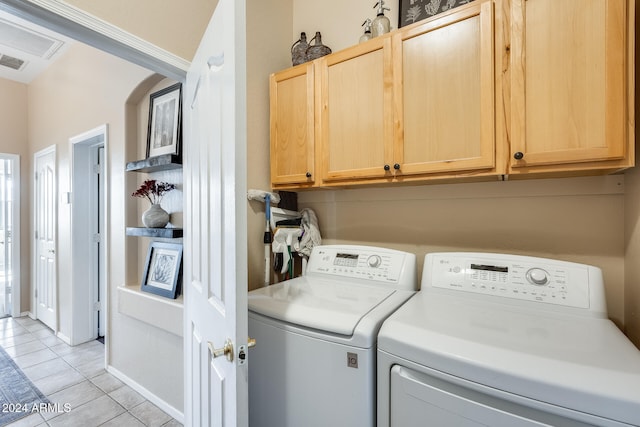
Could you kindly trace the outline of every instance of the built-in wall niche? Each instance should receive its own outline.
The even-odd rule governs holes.
[[[183,226],[183,180],[181,156],[175,153],[163,153],[153,157],[148,157],[148,143],[151,115],[149,106],[159,99],[158,93],[169,92],[168,88],[175,88],[177,83],[172,80],[155,75],[143,82],[130,97],[126,110],[126,155],[124,167],[124,202],[126,222],[126,263],[126,282],[118,288],[118,311],[122,314],[132,317],[177,335],[182,335],[182,295],[178,295],[176,299],[171,299],[141,291],[141,287],[150,245],[152,241],[163,241],[182,244]],[[171,215],[166,228],[145,228],[142,222],[142,213],[150,207],[150,202],[145,198],[133,197],[132,193],[136,191],[144,181],[150,179],[173,184],[177,187],[163,195],[161,202],[162,208]]]

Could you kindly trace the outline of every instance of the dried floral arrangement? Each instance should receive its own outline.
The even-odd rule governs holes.
[[[145,180],[138,189],[131,196],[136,197],[146,198],[152,204],[159,204],[166,193],[175,189],[176,185],[171,183],[163,182],[159,182],[156,180]]]

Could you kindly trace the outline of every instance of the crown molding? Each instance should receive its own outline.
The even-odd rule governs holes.
[[[0,9],[89,45],[156,72],[179,81],[184,81],[190,62],[167,51],[82,10],[61,1],[53,0],[0,0]]]

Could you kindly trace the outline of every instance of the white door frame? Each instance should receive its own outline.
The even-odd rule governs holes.
[[[21,240],[20,227],[20,211],[21,207],[20,194],[20,184],[21,180],[20,169],[20,156],[15,154],[1,153],[0,158],[10,160],[12,165],[12,173],[13,177],[12,188],[12,200],[13,204],[12,209],[12,257],[12,288],[11,293],[12,299],[11,316],[16,317],[21,315],[21,279],[20,244]]]
[[[95,339],[98,335],[98,320],[97,311],[100,310],[100,318],[106,319],[105,313],[107,309],[105,284],[108,283],[108,272],[103,271],[107,263],[107,221],[104,221],[108,211],[108,198],[103,196],[108,193],[107,169],[103,163],[100,171],[94,170],[97,160],[98,148],[103,147],[105,151],[105,162],[108,148],[108,128],[105,124],[69,139],[71,163],[71,253],[73,261],[71,275],[71,319],[72,325],[69,340],[75,345]],[[102,198],[104,202],[99,208],[96,192],[100,180],[104,183]],[[95,236],[99,227],[99,218],[103,221],[103,231],[101,236]]]
[[[32,238],[32,277],[31,281],[32,309],[31,317],[38,318],[38,303],[36,293],[38,276],[37,272],[38,256],[38,244],[35,232]],[[57,218],[58,200],[57,193],[58,195],[57,156],[56,145],[54,144],[33,154],[33,167],[35,171],[38,162],[38,158],[54,153],[54,187],[53,208],[55,217]],[[49,325],[57,335],[59,323],[58,302],[57,271],[57,253],[54,264],[54,267],[53,304],[55,310],[55,314],[52,325]],[[33,212],[32,219],[33,223],[32,230],[36,230],[37,226],[37,207],[38,205],[36,188],[37,184],[34,173],[33,178]],[[57,219],[54,228],[55,231],[54,240],[55,251],[58,246],[57,237]]]

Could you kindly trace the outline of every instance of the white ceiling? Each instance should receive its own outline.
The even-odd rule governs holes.
[[[50,30],[43,28],[10,14],[0,10],[0,78],[6,79],[28,84],[50,65],[60,58],[74,41]]]

